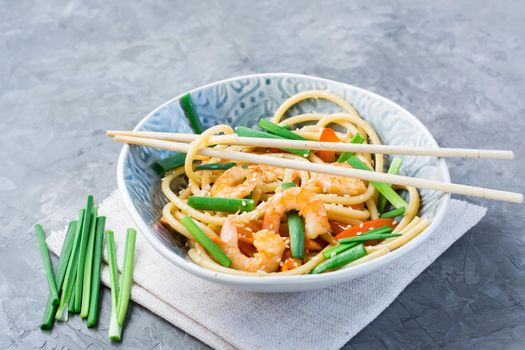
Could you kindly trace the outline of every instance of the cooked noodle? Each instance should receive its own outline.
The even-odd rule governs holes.
[[[349,227],[358,227],[364,223],[378,218],[380,214],[377,205],[379,194],[370,183],[356,179],[338,178],[320,174],[253,164],[238,164],[231,170],[195,170],[196,164],[218,163],[229,161],[197,155],[200,149],[207,146],[223,149],[241,151],[310,162],[324,163],[323,158],[314,152],[307,158],[277,150],[252,147],[220,145],[210,145],[208,141],[210,136],[222,134],[226,144],[234,136],[232,127],[225,125],[217,125],[203,132],[191,144],[183,166],[169,172],[162,181],[161,187],[164,194],[169,201],[163,209],[163,223],[187,238],[189,247],[188,255],[194,262],[205,268],[224,273],[253,276],[305,275],[325,260],[322,251],[335,243],[330,227],[310,239],[305,236],[306,252],[304,259],[292,259],[293,268],[284,268],[290,264],[289,240],[284,214],[280,229],[264,227],[276,203],[299,210],[305,221],[305,231],[309,230],[306,205],[319,200],[325,211],[311,211],[312,218],[311,225],[324,220],[331,225],[335,223]],[[305,91],[289,98],[277,110],[270,120],[276,124],[289,127],[292,131],[310,140],[319,140],[324,128],[331,127],[341,142],[348,142],[356,133],[360,133],[365,143],[380,144],[380,139],[370,124],[362,119],[354,107],[342,98],[326,91]],[[419,234],[429,225],[429,221],[418,217],[420,202],[418,191],[411,186],[393,186],[394,189],[407,192],[408,204],[401,220],[392,231],[402,235],[366,245],[367,255],[348,264],[346,268],[375,259],[403,245]],[[234,260],[238,257],[239,263],[226,267],[218,263],[213,257],[195,238],[180,221],[186,215],[190,216],[209,238],[222,248],[226,245],[221,239],[221,231],[228,222],[237,227],[235,242],[240,241],[238,249],[225,250],[227,255]],[[232,214],[194,209],[187,202],[188,196],[209,196],[219,192],[231,198],[244,198],[249,195],[256,204],[255,210]],[[343,112],[333,114],[314,112],[286,117],[291,107],[307,99],[324,99],[339,106]],[[263,234],[270,238],[278,235],[286,242],[286,247],[277,258],[275,268],[270,268],[270,258],[254,247],[255,239]],[[294,193],[310,196],[302,208],[303,203],[280,203],[291,190],[282,190],[281,184],[293,181],[297,188]],[[377,172],[384,172],[384,155],[357,153],[358,158]],[[241,262],[253,264],[255,257],[268,259],[268,267],[265,263],[257,268],[243,266]],[[231,256],[239,253],[244,256]],[[327,215],[324,219],[319,215]]]

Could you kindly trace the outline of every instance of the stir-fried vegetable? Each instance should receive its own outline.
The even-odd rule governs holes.
[[[405,207],[401,207],[387,212],[382,213],[380,216],[380,218],[394,218],[398,216],[403,215],[405,211]]]
[[[360,245],[355,246],[321,263],[314,268],[311,272],[313,274],[317,274],[325,271],[339,268],[352,262],[362,257],[367,255],[366,249],[362,244],[358,244]]]
[[[302,259],[304,256],[304,221],[297,211],[293,210],[287,213],[288,228],[289,232],[290,244],[290,252],[292,257]],[[294,187],[296,187],[296,184],[292,182],[286,182],[281,185],[283,190]]]
[[[331,128],[323,128],[319,141],[324,142],[340,142],[340,140],[333,129]],[[336,151],[327,151],[321,150],[314,153],[325,162],[327,163],[331,163],[335,162]]]
[[[395,157],[392,161],[389,168],[388,173],[391,174],[398,174],[398,173],[403,162],[401,158],[400,158]],[[380,194],[378,198],[377,204],[377,208],[380,213],[383,213],[385,208],[386,202],[387,201],[385,197],[381,194]],[[386,184],[391,187],[393,186],[390,184]]]
[[[351,157],[356,154],[353,152],[342,152],[337,160],[337,162],[341,163],[345,162]],[[355,144],[359,143],[363,143],[365,140],[361,134],[357,132],[358,133],[354,134],[350,141],[350,143],[354,143]]]
[[[239,126],[235,128],[236,135],[243,137],[265,138],[280,139],[286,139],[286,138],[272,134],[267,132],[251,129],[246,127]],[[309,156],[311,151],[307,150],[300,150],[294,149],[282,148],[282,150],[295,154],[302,156],[306,154]]]
[[[192,98],[190,93],[187,93],[182,96],[180,100],[180,104],[191,126],[195,133],[200,134],[205,130],[196,112],[194,107]]]
[[[231,265],[231,260],[202,230],[193,220],[189,215],[185,215],[180,221],[195,239],[198,242],[223,266],[228,267]]]
[[[153,169],[161,176],[173,169],[183,166],[185,162],[186,157],[186,153],[178,153],[166,158],[157,160],[153,165]]]
[[[396,208],[405,207],[409,206],[408,205],[405,200],[392,189],[391,185],[385,183],[374,181],[369,182]],[[355,155],[348,159],[347,163],[351,165],[352,167],[357,169],[370,171],[372,170]]]
[[[394,226],[394,219],[376,219],[369,221],[365,222],[359,225],[356,225],[348,229],[341,232],[334,237],[337,240],[348,237],[356,236],[360,232],[363,234],[372,231],[372,230],[386,226],[393,228]]]
[[[194,170],[226,170],[232,167],[237,165],[236,163],[232,162],[227,162],[223,163],[210,163],[197,165]]]
[[[190,196],[188,199],[188,205],[195,209],[202,210],[224,212],[242,212],[251,211],[255,209],[255,202],[253,199],[235,198],[212,197],[196,196]]]

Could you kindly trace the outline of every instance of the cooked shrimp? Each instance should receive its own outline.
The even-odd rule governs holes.
[[[362,180],[354,178],[324,174],[317,174],[316,178],[307,185],[308,188],[314,191],[318,190],[324,193],[329,193],[343,196],[348,195],[352,196],[359,195],[365,192],[367,188]],[[332,163],[333,166],[347,167],[351,168],[351,166],[345,163]]]
[[[232,261],[231,267],[235,269],[251,272],[263,271],[266,272],[273,272],[277,270],[281,261],[283,253],[286,247],[283,238],[276,233],[264,229],[257,232],[253,233],[253,244],[257,250],[253,255],[253,257],[249,257],[243,254],[239,248],[239,242],[237,228],[233,219],[228,219],[222,227],[220,238],[224,242],[223,247],[225,252]]]
[[[269,183],[279,181],[284,179],[288,174],[289,178],[289,181],[293,181],[298,175],[298,170],[287,169],[266,165],[252,165],[247,168],[260,171],[261,175],[261,180],[265,183]]]
[[[313,239],[322,234],[329,232],[330,228],[326,211],[321,200],[317,199],[314,193],[303,188],[295,187],[297,188],[290,188],[273,196],[268,202],[263,220],[263,228],[271,231],[278,232],[280,224],[281,218],[287,211],[294,210],[298,210],[300,215],[304,218],[305,224],[305,234],[309,239]]]
[[[246,169],[240,166],[235,166],[227,170],[216,179],[210,191],[211,196],[215,197],[238,198],[243,198],[249,195],[254,189],[260,181],[260,172],[256,169]]]

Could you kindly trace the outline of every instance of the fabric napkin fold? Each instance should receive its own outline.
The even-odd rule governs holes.
[[[421,244],[417,250],[410,252],[387,267],[366,276],[325,289],[298,293],[263,294],[237,291],[205,281],[186,273],[169,262],[156,251],[141,234],[137,235],[134,281],[131,298],[137,302],[181,329],[217,349],[339,349],[386,308],[410,282],[485,215],[486,208],[463,201],[452,200],[445,219],[429,239]],[[126,227],[135,226],[127,211],[118,191],[114,191],[100,206],[99,213],[107,216],[107,227],[115,231],[115,237],[120,271],[124,248]],[[55,253],[59,252],[65,235],[64,231],[57,231],[48,236],[48,245]],[[109,285],[109,270],[104,266],[102,276],[103,284]]]

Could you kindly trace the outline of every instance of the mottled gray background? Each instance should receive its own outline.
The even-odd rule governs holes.
[[[32,225],[41,221],[47,230],[57,229],[80,208],[89,192],[101,200],[116,187],[115,166],[120,147],[103,136],[104,129],[128,129],[160,103],[189,89],[223,78],[255,72],[298,72],[334,79],[369,89],[400,103],[424,122],[443,146],[513,148],[519,156],[514,162],[450,160],[453,181],[525,192],[523,182],[525,67],[525,3],[516,1],[417,1],[400,3],[388,1],[294,1],[248,2],[216,1],[144,1],[140,2],[94,1],[4,1],[0,1],[0,214],[0,348],[106,348],[109,311],[109,293],[104,289],[101,325],[95,330],[87,330],[77,317],[45,334],[38,328],[47,295],[47,286]],[[414,281],[383,314],[349,342],[344,348],[452,348],[522,348],[525,340],[524,206],[473,200],[489,207],[487,216]],[[133,305],[121,347],[147,349],[207,348],[203,344],[137,305]]]

